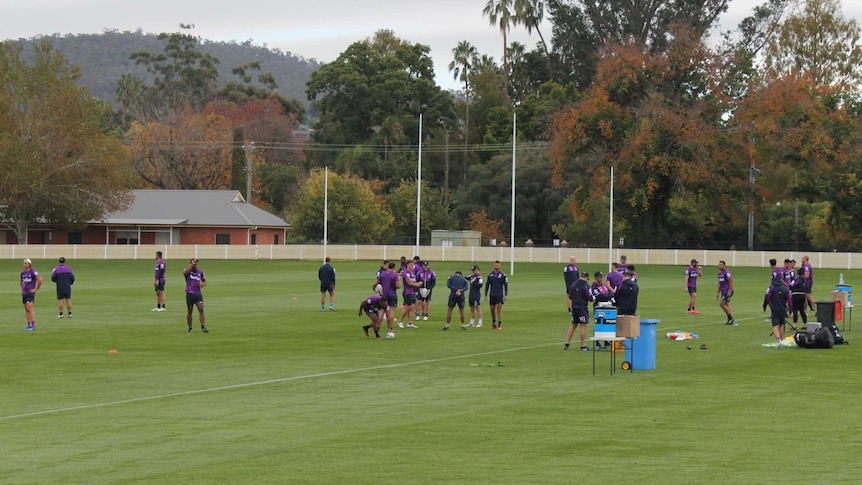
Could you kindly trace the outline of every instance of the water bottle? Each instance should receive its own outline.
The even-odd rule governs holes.
[[[839,284],[843,285],[844,283],[844,277],[843,273],[840,273],[839,276]]]

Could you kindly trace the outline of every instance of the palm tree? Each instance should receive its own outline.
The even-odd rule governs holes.
[[[128,72],[122,74],[117,83],[116,93],[117,99],[121,106],[122,119],[122,123],[125,127],[126,121],[126,115],[129,108],[132,104],[140,99],[143,91],[143,84],[142,80],[133,74]]]
[[[522,101],[529,88],[528,84],[529,80],[527,71],[526,60],[526,46],[520,42],[514,41],[510,45],[508,50],[510,57],[510,62],[511,72],[509,73],[512,84],[512,92],[516,103]]]
[[[516,0],[488,0],[486,5],[483,10],[483,14],[487,15],[492,26],[498,25],[503,37],[503,59],[504,91],[507,100],[509,98],[508,81],[508,51],[507,53],[508,43],[507,36],[511,26],[515,24],[514,5]]]
[[[515,0],[516,22],[523,23],[529,35],[535,29],[540,38],[541,44],[546,56],[550,81],[554,80],[551,58],[547,44],[539,28],[540,23],[544,20],[544,12],[545,2],[542,0]]]
[[[471,43],[465,40],[458,43],[457,47],[452,49],[453,59],[448,66],[455,79],[459,79],[464,82],[465,88],[466,107],[465,114],[465,133],[464,138],[465,154],[469,143],[469,119],[470,97],[470,71],[478,56],[478,51]]]

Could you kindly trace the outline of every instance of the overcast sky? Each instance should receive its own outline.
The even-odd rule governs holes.
[[[430,46],[438,84],[445,88],[458,88],[448,68],[452,50],[459,41],[466,40],[475,45],[480,53],[492,55],[499,63],[502,57],[502,39],[499,32],[482,13],[486,0],[378,0],[374,1],[362,0],[258,0],[236,3],[195,0],[157,0],[139,1],[117,0],[0,0],[0,39],[30,38],[37,35],[99,33],[106,29],[135,31],[139,28],[148,33],[176,32],[180,23],[195,24],[193,35],[216,41],[245,41],[251,39],[254,44],[269,46],[323,62],[332,61],[353,42],[367,38],[380,29],[391,29],[400,38]],[[731,0],[729,12],[722,19],[723,29],[732,28],[756,6],[767,0]],[[844,16],[862,23],[862,0],[841,0]],[[539,40],[534,31],[532,38],[521,28],[515,28],[510,37],[532,48]],[[543,28],[545,39],[550,41],[550,25]]]

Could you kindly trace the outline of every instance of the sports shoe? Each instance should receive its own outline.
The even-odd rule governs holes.
[[[726,322],[726,325],[733,326],[735,322],[735,320],[731,318],[731,319]]]
[[[63,314],[59,314],[57,318],[64,318],[64,315]]]
[[[582,351],[590,351],[590,348],[586,346],[584,346],[579,349]]]
[[[501,331],[502,329],[502,325],[498,325],[496,329],[496,330]]]
[[[598,350],[603,350],[604,348],[601,343],[596,343],[595,345],[595,349]]]
[[[163,312],[167,310],[163,307],[156,309],[157,312]]]
[[[463,325],[462,323],[461,328],[461,329],[466,331],[467,329],[466,325]]]
[[[336,312],[336,309],[334,305],[335,304],[330,304],[329,306],[329,310],[334,312],[335,310]]]
[[[473,327],[475,326],[475,322],[471,322],[466,325],[469,327]]]
[[[411,323],[408,323],[406,327],[409,328],[415,328],[413,329],[419,328],[419,327]]]
[[[693,312],[693,311],[689,309],[686,313],[688,314],[692,314]]]
[[[570,344],[569,343],[565,343],[563,347],[563,350],[568,350],[570,346]]]
[[[692,309],[691,313],[694,314],[700,314],[699,310],[695,309]]]
[[[158,307],[156,308],[154,308],[149,311],[154,312],[160,311],[160,308]]]
[[[784,344],[780,341],[776,341],[776,349],[780,349],[783,345]]]
[[[492,323],[491,330],[496,330],[497,328],[497,326],[493,324]]]
[[[474,326],[476,326],[476,328],[480,328],[484,325],[482,323],[478,323]]]
[[[404,326],[403,322],[399,321],[397,324],[398,328],[404,328]]]
[[[323,312],[325,311],[325,309],[324,305],[321,305],[320,311]]]
[[[189,326],[191,327],[188,327],[188,333],[192,333],[193,331],[193,327]]]
[[[35,326],[32,326],[28,324],[28,325],[25,329],[25,331],[35,331]]]
[[[370,328],[366,326],[362,326],[363,330],[367,338],[370,338],[369,329]]]
[[[422,318],[422,320],[426,321],[428,320],[428,316],[426,315],[425,314]]]
[[[207,333],[210,331],[204,326],[202,326],[201,329],[202,333]]]
[[[449,326],[446,326],[441,329],[443,331],[447,331],[449,330]]]
[[[72,314],[70,313],[68,313],[67,316],[67,318],[71,319],[72,318]]]

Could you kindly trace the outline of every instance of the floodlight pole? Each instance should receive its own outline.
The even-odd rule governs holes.
[[[511,198],[511,222],[510,245],[510,274],[514,274],[515,244],[515,187],[516,165],[516,153],[517,115],[515,111],[513,114],[513,124],[512,159],[512,175]]]
[[[421,112],[419,114],[419,126],[418,133],[419,137],[418,146],[418,158],[417,181],[417,198],[416,221],[416,247],[415,254],[419,254],[420,241],[421,197],[421,183],[422,161],[422,130],[423,116]]]

